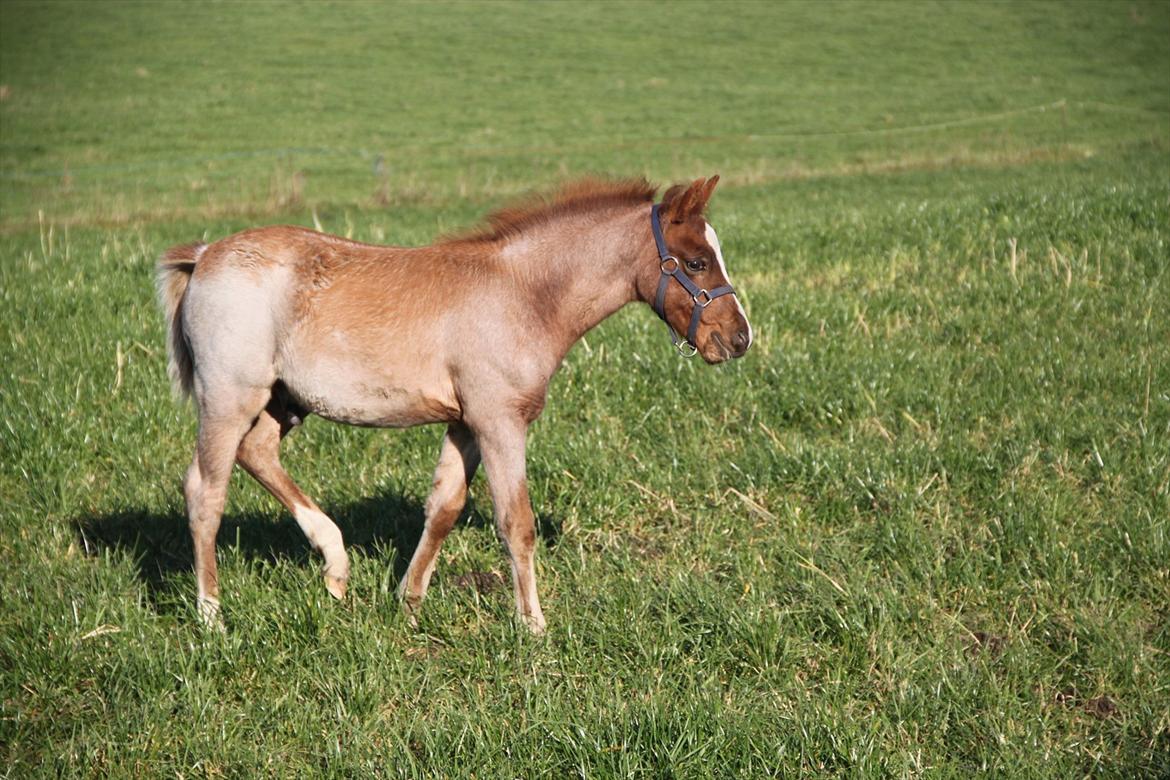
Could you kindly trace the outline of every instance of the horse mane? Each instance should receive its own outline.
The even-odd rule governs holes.
[[[489,214],[481,225],[445,238],[445,242],[472,243],[495,243],[517,237],[533,227],[546,224],[562,216],[653,201],[658,188],[643,178],[614,180],[590,177],[567,183],[550,195],[534,195]]]

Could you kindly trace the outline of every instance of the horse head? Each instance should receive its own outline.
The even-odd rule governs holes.
[[[707,179],[697,179],[689,185],[676,185],[667,190],[660,204],[653,210],[651,219],[658,246],[660,272],[652,305],[673,332],[672,337],[681,350],[686,343],[698,354],[711,365],[742,356],[752,343],[752,331],[744,310],[731,286],[717,234],[705,217],[705,209],[719,179],[717,175]]]

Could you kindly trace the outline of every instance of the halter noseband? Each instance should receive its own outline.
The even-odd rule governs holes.
[[[728,294],[735,295],[734,289],[730,284],[721,286],[709,291],[698,287],[681,269],[681,264],[678,258],[670,254],[667,250],[660,221],[661,204],[653,204],[651,212],[651,226],[660,259],[660,278],[653,305],[653,310],[667,325],[672,344],[685,357],[693,357],[698,351],[695,339],[702,312],[714,299]],[[692,298],[693,307],[686,338],[682,339],[666,318],[664,304],[667,286],[670,278],[674,278]],[[685,350],[688,345],[691,351]]]

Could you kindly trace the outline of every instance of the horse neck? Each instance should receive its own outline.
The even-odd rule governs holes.
[[[648,263],[647,256],[653,253],[653,239],[649,227],[649,205],[639,204],[604,215],[592,214],[576,218],[565,218],[510,241],[502,253],[529,291],[532,301],[561,357],[587,332],[626,304],[644,298],[641,289],[644,285],[639,269]]]

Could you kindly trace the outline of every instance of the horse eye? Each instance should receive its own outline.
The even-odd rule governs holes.
[[[697,273],[703,271],[706,266],[706,262],[700,258],[698,259],[691,259],[686,261],[686,268],[693,273]]]

